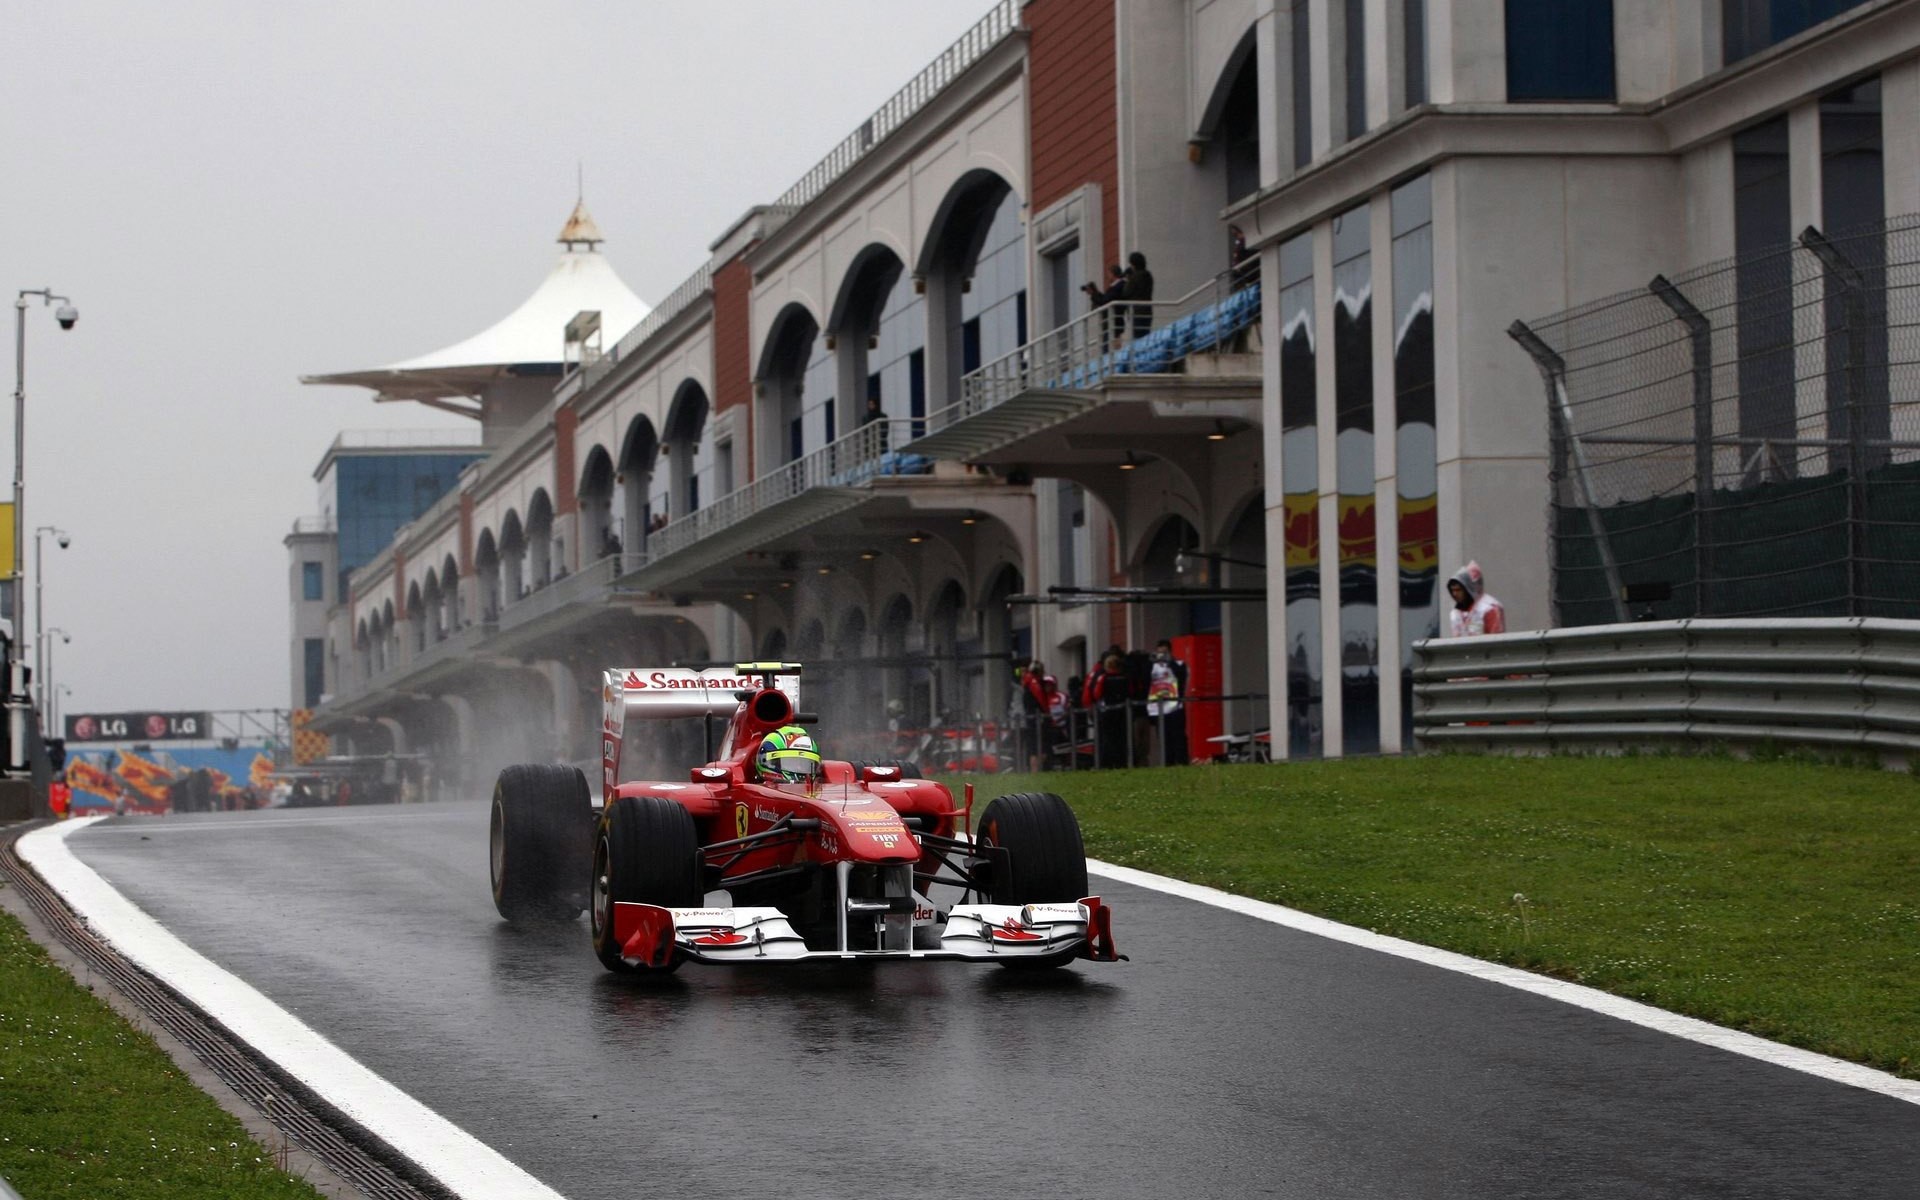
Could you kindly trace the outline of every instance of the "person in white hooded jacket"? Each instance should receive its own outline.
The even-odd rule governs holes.
[[[1448,580],[1447,589],[1454,606],[1450,614],[1451,637],[1465,637],[1506,632],[1504,608],[1500,601],[1486,591],[1483,572],[1477,561],[1471,561]]]

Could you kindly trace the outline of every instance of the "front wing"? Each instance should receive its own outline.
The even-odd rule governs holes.
[[[613,932],[627,963],[655,968],[669,966],[676,957],[711,964],[750,964],[829,960],[965,960],[988,963],[1084,958],[1100,962],[1125,959],[1114,950],[1110,909],[1096,896],[1075,903],[1015,905],[961,904],[950,910],[937,948],[869,950],[811,950],[779,909],[768,907],[670,909],[641,903],[614,903]]]

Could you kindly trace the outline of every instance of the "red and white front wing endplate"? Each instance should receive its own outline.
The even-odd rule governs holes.
[[[663,968],[677,956],[703,963],[765,963],[834,959],[960,959],[991,963],[1025,959],[1058,958],[1064,954],[1104,961],[1125,958],[1113,950],[1110,909],[1096,896],[1073,903],[1015,905],[959,905],[949,911],[938,948],[873,951],[809,950],[783,913],[772,907],[671,909],[626,901],[614,904],[613,932],[628,963]]]

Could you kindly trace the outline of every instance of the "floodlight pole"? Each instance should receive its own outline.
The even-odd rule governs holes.
[[[60,301],[56,316],[62,328],[71,329],[78,316],[67,297],[55,293],[49,288],[19,290],[16,297],[16,386],[14,394],[15,454],[13,485],[13,540],[10,573],[13,633],[7,649],[7,718],[8,748],[6,773],[16,778],[25,774],[28,766],[27,748],[30,701],[27,694],[25,665],[20,643],[25,626],[23,577],[24,525],[24,419],[25,319],[29,296],[40,296],[45,307]]]

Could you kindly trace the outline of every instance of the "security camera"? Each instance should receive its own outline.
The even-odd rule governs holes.
[[[64,304],[55,310],[55,318],[62,329],[71,330],[78,321],[78,310],[70,304]]]
[[[63,644],[71,644],[71,636],[63,632],[62,635],[62,640]]]
[[[69,535],[64,533],[57,534],[57,545],[62,549],[68,548],[72,542]]]

